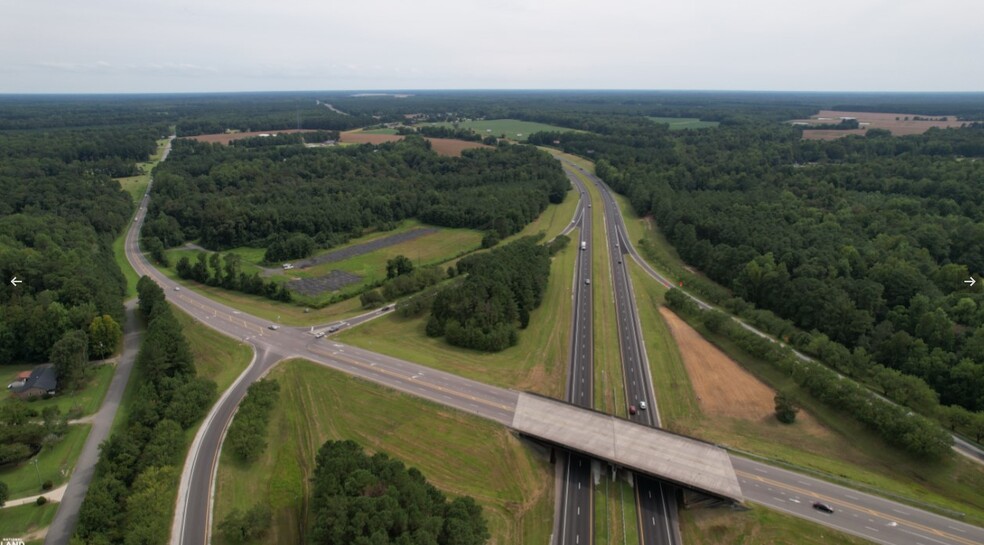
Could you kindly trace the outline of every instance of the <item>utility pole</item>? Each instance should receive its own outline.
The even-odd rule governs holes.
[[[38,480],[39,489],[43,488],[43,486],[40,475],[38,467],[38,458],[37,456],[33,459],[33,463],[35,467]]]

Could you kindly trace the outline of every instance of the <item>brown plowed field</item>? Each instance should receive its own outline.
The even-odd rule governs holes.
[[[431,142],[432,148],[437,154],[448,156],[460,156],[463,150],[482,147],[490,147],[478,142],[473,142],[453,139],[435,138],[426,138]],[[343,143],[364,144],[378,144],[402,140],[403,135],[377,134],[371,134],[355,131],[342,132],[339,140]]]
[[[848,130],[815,130],[805,129],[802,136],[807,139],[831,140],[853,134],[864,135],[869,128],[887,129],[896,136],[920,134],[933,127],[946,128],[957,128],[970,121],[958,121],[955,116],[934,116],[917,114],[873,112],[855,112],[822,110],[808,119],[793,120],[794,123],[822,124],[835,124],[840,122],[842,117],[856,118],[862,126],[858,129]],[[924,120],[914,120],[913,117],[922,117]]]
[[[666,307],[660,307],[660,313],[668,325],[680,352],[698,400],[701,411],[707,414],[778,424],[774,416],[774,391],[743,368],[712,344],[706,340],[694,329]],[[797,417],[796,425],[806,432],[815,435],[825,435],[829,432],[802,410]]]

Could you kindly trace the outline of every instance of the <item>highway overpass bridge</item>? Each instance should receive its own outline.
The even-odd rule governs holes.
[[[698,492],[713,500],[740,504],[743,500],[742,491],[728,452],[715,445],[560,401],[530,393],[523,393],[519,395],[511,427],[521,435],[605,461],[619,468],[623,468],[677,485],[683,489]]]

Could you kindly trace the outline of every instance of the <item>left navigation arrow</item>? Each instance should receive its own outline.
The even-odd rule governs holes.
[[[21,280],[17,280],[16,276],[15,276],[11,279],[10,283],[14,286],[16,287],[18,284],[24,282]]]

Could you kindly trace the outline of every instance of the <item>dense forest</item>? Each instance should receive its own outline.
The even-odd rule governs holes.
[[[328,441],[318,451],[312,483],[311,513],[313,522],[312,542],[319,545],[385,544],[422,545],[482,545],[491,537],[481,509],[472,498],[465,496],[448,501],[444,494],[426,481],[424,476],[415,468],[410,468],[380,452],[368,457],[359,445],[351,441]]]
[[[110,176],[133,175],[136,161],[147,159],[155,149],[160,128],[123,127],[111,128],[53,130],[40,132],[0,132],[0,276],[6,285],[15,276],[24,282],[13,289],[0,289],[0,362],[46,362],[53,346],[64,334],[78,330],[89,331],[95,319],[107,315],[118,324],[122,323],[123,277],[113,258],[111,244],[127,223],[134,207],[130,198]],[[93,346],[89,352],[102,358],[107,354]]]
[[[161,491],[175,487],[186,446],[187,432],[206,412],[216,398],[216,384],[197,376],[190,348],[161,288],[146,276],[138,282],[139,308],[148,325],[135,364],[144,380],[138,385],[121,431],[114,433],[102,446],[96,473],[80,510],[77,536],[85,543],[160,543],[162,536],[169,535],[174,496]]]
[[[301,146],[249,149],[176,140],[170,158],[155,170],[155,185],[143,235],[145,239],[157,238],[167,247],[195,239],[207,249],[222,250],[243,245],[264,246],[287,243],[295,235],[306,235],[322,246],[330,246],[369,229],[385,229],[406,218],[416,218],[433,225],[493,230],[503,237],[516,232],[539,215],[550,202],[559,203],[570,186],[556,161],[531,146],[507,146],[492,150],[469,150],[460,158],[437,156],[422,138],[408,138],[403,141],[383,145],[311,150]],[[283,245],[274,257],[305,257]]]
[[[970,274],[984,271],[984,174],[984,127],[979,125],[897,138],[878,130],[866,137],[850,137],[828,142],[801,140],[794,128],[767,124],[748,124],[711,130],[671,132],[657,128],[635,132],[632,139],[585,134],[564,134],[565,150],[599,157],[598,175],[628,198],[641,215],[651,215],[684,259],[735,293],[729,307],[740,312],[750,304],[772,311],[813,336],[796,336],[791,328],[780,332],[800,347],[825,355],[841,371],[865,379],[878,371],[878,364],[921,378],[930,385],[944,405],[958,405],[975,412],[984,409],[984,291],[964,285]],[[530,140],[548,141],[560,135],[540,134]]]
[[[473,254],[458,261],[455,270],[457,275],[464,275],[464,280],[440,291],[434,300],[426,329],[427,335],[435,337],[444,336],[449,344],[486,351],[500,351],[518,342],[518,330],[528,327],[531,311],[540,305],[550,275],[550,249],[537,243],[536,237],[525,237],[514,242],[486,253]]]

